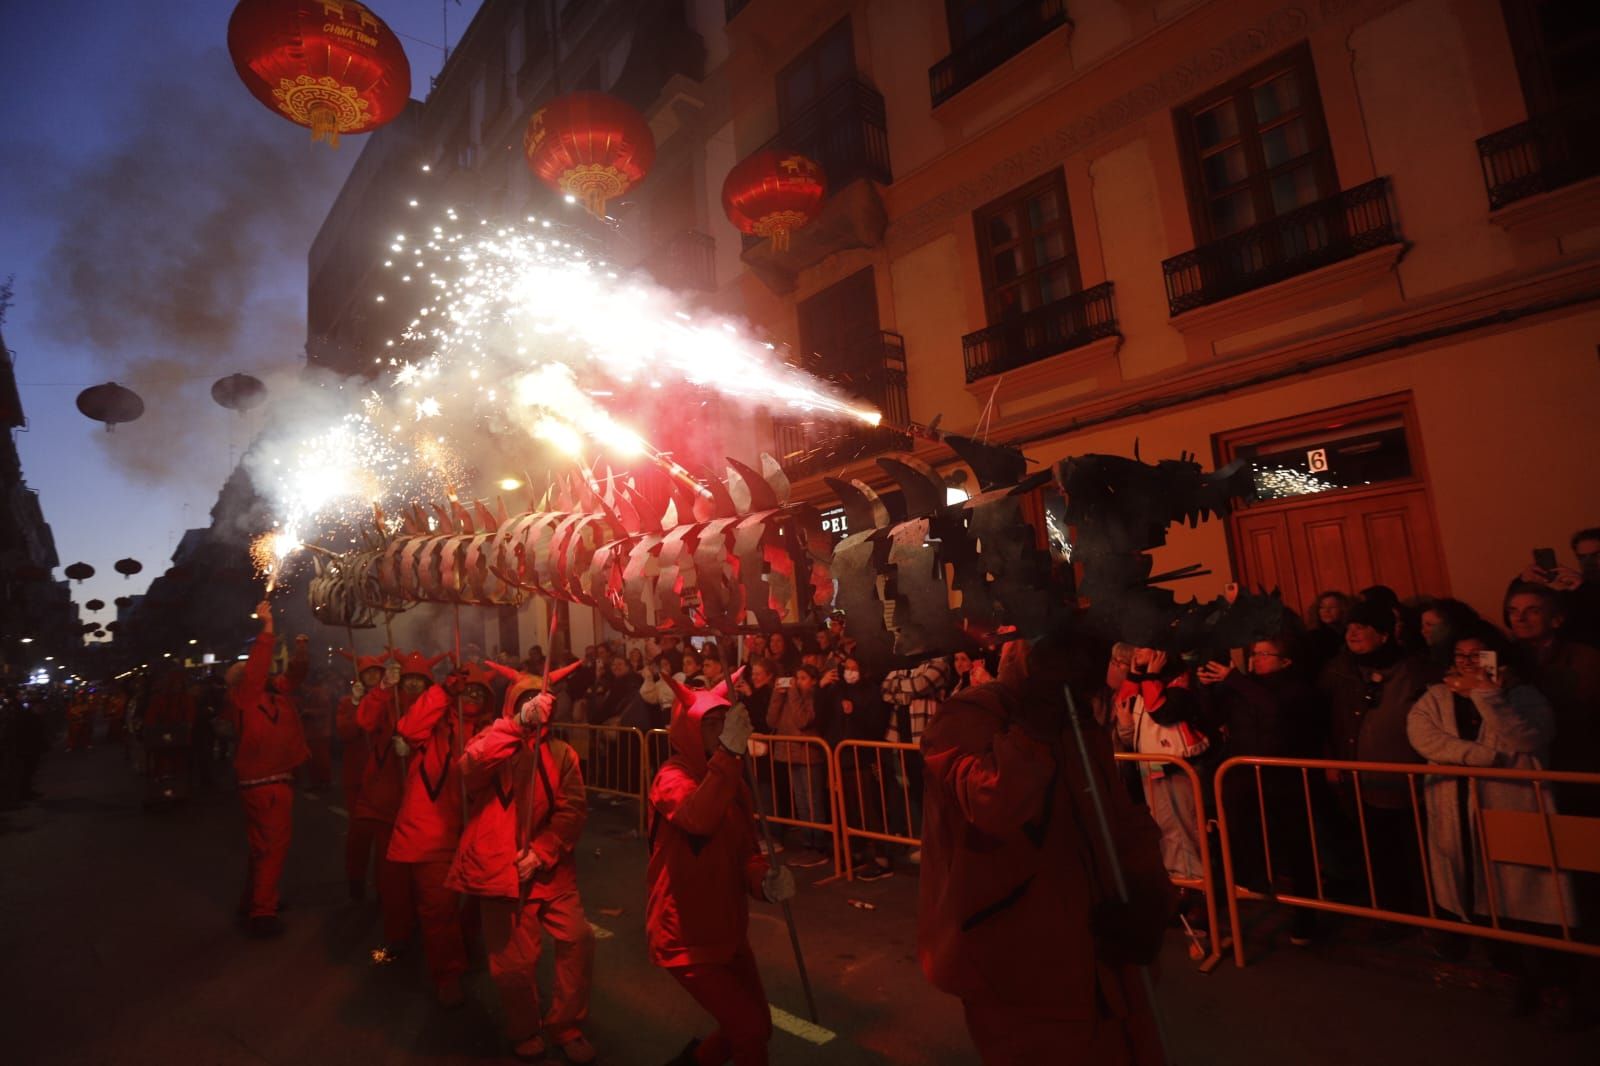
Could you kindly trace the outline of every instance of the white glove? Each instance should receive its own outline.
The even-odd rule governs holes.
[[[401,668],[399,663],[391,662],[384,668],[384,675],[382,681],[382,687],[386,688],[394,688],[398,683],[401,676]]]
[[[366,691],[365,687],[360,681],[352,682],[350,690],[350,697],[352,702],[359,703],[362,699]]]
[[[555,703],[554,697],[546,693],[541,693],[530,700],[525,700],[518,715],[518,722],[525,728],[536,727],[543,724],[549,720]]]
[[[796,893],[795,881],[792,873],[787,867],[780,865],[768,871],[764,879],[762,888],[764,897],[771,903],[780,903],[793,898]]]
[[[719,737],[720,744],[734,754],[742,756],[746,752],[750,737],[754,730],[748,711],[742,704],[736,704],[730,708],[726,716],[724,725]]]
[[[395,734],[392,738],[392,742],[394,750],[399,757],[404,758],[408,757],[411,751],[411,748],[404,738]]]

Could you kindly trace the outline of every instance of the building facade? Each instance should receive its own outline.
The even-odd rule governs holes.
[[[726,419],[729,455],[777,454],[804,496],[825,501],[823,474],[883,483],[872,455],[909,447],[943,470],[956,466],[947,450],[898,429],[926,424],[1020,446],[1040,464],[1085,451],[1252,463],[1262,498],[1223,521],[1175,531],[1155,569],[1200,562],[1214,572],[1185,590],[1207,598],[1230,577],[1307,607],[1319,591],[1387,583],[1403,596],[1454,594],[1494,618],[1505,583],[1543,546],[1567,559],[1567,536],[1598,521],[1588,459],[1600,443],[1600,150],[1591,134],[1600,80],[1600,6],[1547,0],[791,0],[517,3],[486,1],[418,119],[421,151],[485,211],[533,208],[541,195],[520,158],[520,132],[536,106],[571,87],[613,90],[643,111],[661,145],[656,166],[608,234],[618,262],[642,266],[788,345],[796,360],[885,411],[886,428],[867,433],[785,419]],[[773,145],[820,162],[830,186],[821,214],[787,244],[743,239],[720,214],[721,180],[738,160]]]

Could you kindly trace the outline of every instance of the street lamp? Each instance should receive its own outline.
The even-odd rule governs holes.
[[[33,642],[34,638],[30,637],[24,637],[20,639],[20,643],[25,644],[29,644]]]

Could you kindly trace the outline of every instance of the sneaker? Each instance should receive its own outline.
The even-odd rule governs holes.
[[[259,915],[250,918],[247,927],[247,935],[253,939],[270,939],[281,935],[284,930],[281,920],[275,915]]]
[[[513,1054],[519,1061],[534,1062],[541,1062],[546,1059],[547,1047],[542,1037],[536,1035],[514,1046]]]
[[[785,864],[791,868],[806,869],[824,866],[831,862],[829,857],[819,852],[803,853],[797,857],[791,859]]]
[[[569,1063],[580,1064],[594,1063],[598,1056],[596,1049],[582,1034],[578,1034],[561,1043],[560,1047],[563,1055]]]
[[[856,880],[870,882],[882,880],[893,876],[893,870],[886,864],[879,862],[871,862],[853,871]]]
[[[911,851],[907,857],[908,861],[914,865],[920,865],[922,858],[922,853],[920,848]]]

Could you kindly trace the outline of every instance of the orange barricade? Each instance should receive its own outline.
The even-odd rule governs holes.
[[[592,792],[626,797],[639,803],[640,834],[644,834],[646,827],[647,786],[648,782],[644,735],[638,728],[610,725],[594,725],[578,723],[555,723],[553,728],[557,735],[572,745],[579,757],[586,790]]]
[[[827,744],[818,737],[754,734],[748,752],[756,770],[757,784],[756,802],[772,824],[828,835],[834,870],[828,879],[842,875],[837,796],[838,792],[833,755]],[[651,729],[644,742],[649,759],[641,793],[648,804],[649,784],[660,765],[672,754],[666,729]],[[802,809],[821,805],[824,810]],[[795,794],[798,780],[801,795]]]
[[[840,743],[833,751],[833,779],[838,789],[836,806],[841,840],[842,870],[847,879],[854,880],[850,844],[855,838],[905,846],[915,849],[920,847],[920,812],[914,809],[906,782],[908,760],[920,767],[921,754],[917,744],[848,740]]]
[[[1575,938],[1569,874],[1600,874],[1600,818],[1558,813],[1554,793],[1558,788],[1599,794],[1600,774],[1497,769],[1447,765],[1236,757],[1223,762],[1216,774],[1217,813],[1236,966],[1246,965],[1238,900],[1270,900],[1286,905],[1600,957],[1600,945]],[[1426,911],[1414,913],[1380,905],[1380,877],[1373,860],[1374,846],[1395,843],[1378,837],[1374,822],[1381,813],[1387,821],[1396,811],[1410,822],[1403,856],[1385,852],[1377,865],[1390,877],[1397,858],[1416,859]],[[1479,921],[1468,920],[1441,906],[1434,868],[1462,870],[1457,861],[1471,864],[1464,876],[1485,891],[1468,893]],[[1355,888],[1330,899],[1325,869],[1339,850],[1352,851],[1359,842],[1361,876]],[[1225,786],[1231,775],[1253,773],[1254,810],[1244,826],[1230,825]],[[1529,884],[1545,886],[1532,905],[1525,896],[1515,907],[1544,906],[1557,920],[1536,922],[1507,913],[1503,881],[1515,878],[1524,891]],[[1269,893],[1237,885],[1236,854],[1247,833],[1252,854],[1258,843]],[[1428,789],[1438,798],[1434,815],[1454,819],[1464,838],[1458,855],[1442,833],[1429,834]],[[1282,771],[1277,779],[1298,784],[1296,802],[1269,804],[1262,770]],[[1309,860],[1307,884],[1276,891],[1276,870]],[[1483,790],[1498,782],[1528,786],[1488,804],[1484,805]],[[1396,779],[1404,782],[1405,803],[1398,807],[1366,804],[1366,796],[1402,794]],[[1299,855],[1274,863],[1274,831],[1280,855],[1296,842],[1285,837],[1305,834]],[[1335,773],[1339,794],[1321,791]],[[1330,822],[1344,822],[1343,841]],[[1534,931],[1541,927],[1559,931],[1559,935]],[[1467,826],[1459,825],[1464,804]]]
[[[1204,897],[1209,933],[1209,950],[1201,949],[1200,970],[1209,974],[1221,962],[1223,948],[1228,947],[1220,924],[1217,885],[1209,841],[1211,824],[1206,817],[1203,787],[1199,775],[1192,765],[1181,758],[1145,753],[1117,752],[1114,758],[1119,762],[1155,764],[1175,767],[1185,775],[1191,787],[1196,818],[1196,834],[1202,872],[1200,879],[1172,877],[1173,885],[1201,892]],[[1120,779],[1108,783],[1111,788],[1123,787]]]

